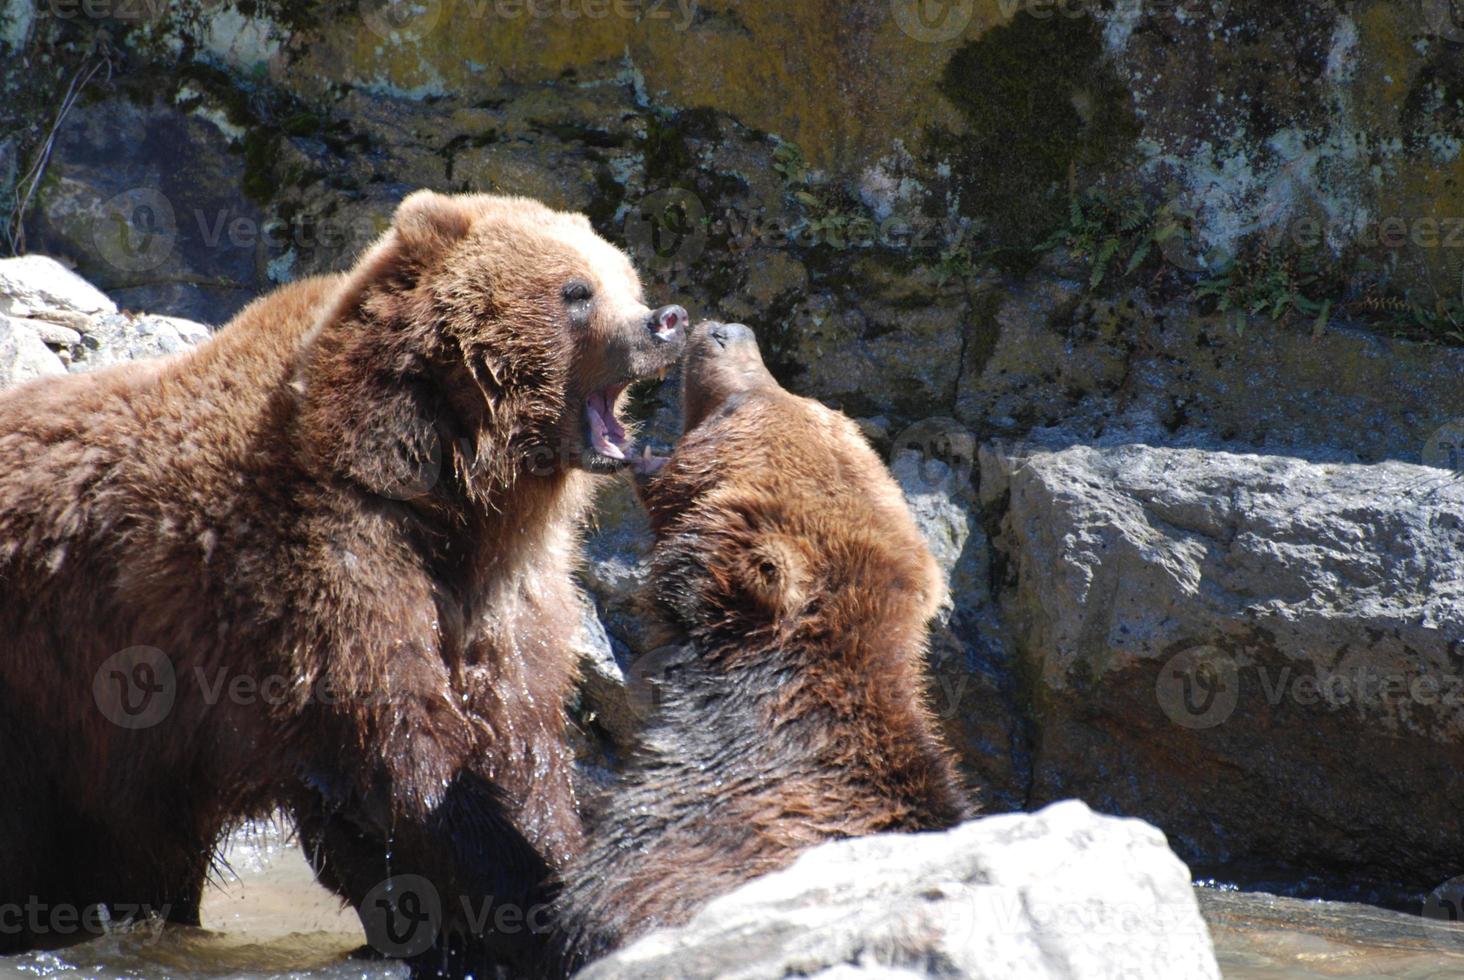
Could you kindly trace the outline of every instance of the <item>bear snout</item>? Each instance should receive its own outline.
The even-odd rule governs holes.
[[[750,327],[740,323],[718,323],[711,326],[708,332],[709,336],[720,348],[725,349],[731,345],[739,343],[749,342],[756,343],[756,338]]]
[[[683,306],[673,304],[660,308],[651,314],[649,326],[656,340],[663,342],[670,342],[682,338],[687,331],[689,323],[689,315]]]
[[[753,330],[747,325],[740,323],[728,323],[712,320],[699,323],[692,333],[688,346],[688,356],[713,357],[728,349],[750,346],[753,350],[757,348],[757,339]]]

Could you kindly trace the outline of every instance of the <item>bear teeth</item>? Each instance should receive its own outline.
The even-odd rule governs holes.
[[[592,448],[602,455],[612,459],[621,460],[628,459],[623,445],[626,441],[626,432],[614,415],[614,404],[624,386],[612,386],[592,394],[586,402],[586,411]]]

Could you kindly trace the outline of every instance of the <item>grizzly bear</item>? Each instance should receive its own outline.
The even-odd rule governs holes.
[[[654,534],[648,601],[676,644],[656,654],[656,703],[623,780],[604,800],[583,854],[563,870],[565,888],[556,910],[559,956],[549,973],[570,972],[639,933],[686,920],[709,900],[752,878],[785,866],[800,852],[826,840],[884,832],[950,828],[970,815],[969,802],[925,700],[924,661],[928,622],[946,594],[943,578],[890,475],[848,417],[782,389],[764,366],[752,330],[738,323],[697,326],[687,346],[683,379],[684,433],[669,461],[645,463],[639,484]]]
[[[540,936],[526,917],[546,901],[548,876],[582,846],[562,707],[575,679],[577,527],[599,478],[629,464],[631,440],[616,411],[628,384],[674,367],[690,323],[679,305],[651,311],[626,255],[596,235],[586,219],[521,199],[416,193],[400,204],[391,226],[349,273],[302,282],[259,299],[195,352],[27,386],[0,396],[0,824],[0,951],[66,944],[134,913],[193,924],[221,834],[240,819],[288,808],[321,881],[354,903],[375,946],[429,971],[454,973],[523,961]]]

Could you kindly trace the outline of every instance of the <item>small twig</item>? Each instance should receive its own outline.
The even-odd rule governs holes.
[[[11,255],[23,254],[25,247],[23,220],[32,198],[37,190],[50,159],[61,126],[83,90],[101,69],[106,68],[106,80],[110,81],[113,67],[110,48],[104,36],[99,36],[87,58],[94,54],[97,59],[89,64],[85,60],[72,78],[53,124],[32,165],[16,186],[16,201],[10,224],[5,233]]]

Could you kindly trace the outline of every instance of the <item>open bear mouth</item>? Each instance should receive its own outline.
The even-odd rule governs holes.
[[[595,461],[595,469],[607,471],[628,467],[636,474],[647,477],[655,474],[668,461],[667,457],[653,455],[648,445],[641,456],[633,455],[634,443],[627,431],[615,414],[615,406],[622,392],[628,387],[627,382],[608,386],[591,394],[585,401],[585,419],[589,451]]]
[[[608,386],[594,392],[586,399],[585,411],[589,445],[591,450],[602,458],[619,462],[628,462],[632,452],[632,441],[615,413],[615,405],[627,385],[623,383]]]

